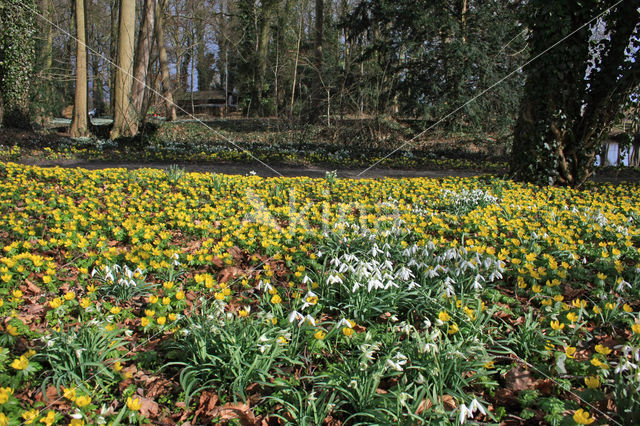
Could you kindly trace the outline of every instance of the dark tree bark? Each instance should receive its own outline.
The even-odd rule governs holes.
[[[637,1],[625,0],[604,17],[610,38],[601,40],[599,55],[589,50],[592,33],[584,26],[577,33],[546,53],[528,67],[525,94],[515,132],[511,163],[511,172],[515,178],[543,184],[555,184],[579,187],[591,176],[594,160],[618,113],[632,91],[640,85],[640,61],[628,61],[627,49],[631,46],[638,49],[640,43],[634,37],[636,26],[640,20]],[[534,2],[529,5],[529,19],[533,34],[530,41],[534,54],[542,52],[558,38],[558,34],[568,34],[577,30],[604,10],[601,2],[594,0],[583,2],[582,6],[576,6],[575,2],[566,0],[553,2]],[[595,61],[596,66],[585,80],[585,74],[589,61]]]

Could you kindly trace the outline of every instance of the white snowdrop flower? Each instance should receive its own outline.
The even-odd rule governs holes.
[[[70,414],[70,417],[74,418],[72,419],[77,419],[79,420],[83,418],[83,416],[82,412],[78,409],[76,407],[76,411],[72,414]]]
[[[619,292],[623,292],[626,288],[632,288],[631,284],[622,279],[618,284],[617,288],[615,289]]]
[[[340,259],[336,257],[337,258],[333,258],[330,262],[330,265],[335,267],[339,267],[341,263],[342,263]]]
[[[386,259],[383,263],[383,267],[386,269],[392,270],[393,268],[393,263],[388,259]]]
[[[436,344],[432,343],[426,343],[422,348],[422,352],[425,353],[434,353],[434,354],[438,352],[438,347]]]
[[[379,280],[374,278],[375,279],[371,279],[368,284],[368,292],[371,292],[373,288],[374,289],[380,289],[384,288],[384,287],[383,283]]]
[[[336,325],[337,328],[346,327],[351,328],[352,326],[351,322],[349,320],[342,318]]]
[[[351,380],[348,385],[349,388],[357,389],[357,384],[358,384],[356,380]]]
[[[392,287],[397,288],[399,288],[398,284],[397,284],[392,280],[388,280],[386,284],[384,285],[384,289],[387,290]]]
[[[349,265],[345,263],[342,263],[338,268],[338,272],[340,273],[344,273],[349,267]]]
[[[304,315],[303,315],[295,310],[288,315],[288,321],[291,323],[299,321],[304,319]]]
[[[427,277],[430,278],[438,277],[439,275],[437,268],[428,268],[426,272]]]
[[[483,406],[474,398],[472,402],[470,403],[469,408],[470,409],[472,413],[475,413],[477,411],[479,411],[482,415],[486,415],[486,412]]]
[[[476,291],[478,291],[482,290],[483,286],[482,285],[477,279],[477,277],[475,278],[472,284],[472,289]]]
[[[305,275],[302,280],[303,285],[304,284],[307,284],[312,282],[311,278],[307,277],[309,276],[305,274]]]
[[[407,282],[410,278],[414,278],[414,275],[410,269],[404,266],[402,266],[396,273],[394,277],[399,278]]]
[[[265,344],[267,345],[258,345],[258,347],[261,353],[264,353],[271,348],[271,345]]]
[[[339,275],[335,274],[331,274],[333,275],[330,275],[327,281],[328,284],[334,284],[338,283],[342,284],[343,282]]]
[[[320,259],[323,255],[324,254],[320,251],[318,251],[315,253],[317,258]]]
[[[469,418],[473,418],[473,414],[471,410],[464,404],[461,404],[460,409],[459,407],[460,412],[459,417],[458,419],[460,424],[464,424],[467,420]]]
[[[403,372],[403,367],[407,362],[407,358],[403,356],[405,355],[399,354],[398,354],[392,359],[388,359],[385,364],[389,367],[399,372]]]
[[[497,279],[502,279],[503,277],[499,270],[495,270],[490,274],[489,278],[489,282],[493,282]]]
[[[316,322],[314,318],[311,316],[310,315],[306,315],[303,319],[302,323],[306,322],[312,326],[316,326]],[[300,323],[299,325],[301,325]]]
[[[359,282],[355,281],[353,286],[352,289],[352,293],[354,293],[360,288],[364,286]]]
[[[411,281],[408,286],[408,290],[413,290],[411,289],[418,287],[416,288],[421,288],[421,286],[417,283],[415,281]]]
[[[431,321],[428,318],[423,321],[423,322],[425,329],[429,329],[432,325]]]

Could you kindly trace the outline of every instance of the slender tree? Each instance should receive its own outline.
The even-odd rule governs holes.
[[[164,0],[156,1],[156,24],[155,28],[156,32],[156,41],[158,49],[159,61],[162,78],[161,77],[162,93],[165,104],[165,116],[168,121],[173,121],[177,119],[176,110],[173,98],[170,77],[168,57],[165,44],[164,31],[164,21],[163,17],[164,5]]]
[[[147,111],[142,111],[143,102],[147,85],[147,73],[149,66],[151,50],[152,50],[155,19],[155,14],[156,0],[145,0],[142,13],[142,22],[139,33],[136,51],[134,67],[134,79],[132,85],[132,101],[133,107],[140,117],[144,117]]]
[[[76,31],[77,35],[76,63],[75,92],[73,118],[70,133],[72,137],[82,137],[88,135],[88,116],[87,103],[88,97],[87,74],[87,52],[86,37],[85,0],[75,0]]]
[[[118,57],[116,75],[114,121],[110,136],[112,139],[134,136],[138,130],[138,118],[132,103],[132,93],[131,93],[133,78],[134,46],[135,10],[135,0],[122,0],[120,8],[119,30],[118,41]]]
[[[515,131],[511,163],[511,170],[514,178],[545,184],[554,184],[580,187],[592,174],[592,167],[602,141],[632,92],[640,85],[639,31],[640,17],[637,0],[625,0],[594,22],[598,15],[613,5],[614,1],[588,0],[579,3],[567,0],[548,1],[531,1],[527,7],[527,20],[532,33],[530,43],[534,54],[543,52],[562,36],[568,36],[562,42],[542,55],[526,69],[527,81],[519,117]],[[599,34],[597,28],[601,26],[605,29]],[[590,22],[597,25],[584,25]]]

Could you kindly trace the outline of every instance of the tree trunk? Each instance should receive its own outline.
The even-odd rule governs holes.
[[[116,139],[120,137],[130,137],[136,135],[138,130],[138,120],[132,104],[131,93],[133,79],[132,77],[134,53],[134,37],[133,30],[135,27],[135,0],[122,0],[121,4],[120,13],[117,71],[116,75],[114,123],[110,134],[111,139]]]
[[[271,22],[274,10],[278,3],[278,0],[264,0],[262,3],[260,24],[259,31],[259,36],[256,53],[256,75],[252,92],[252,100],[253,110],[258,114],[262,114],[262,96],[264,87],[267,63],[268,50],[271,32]]]
[[[110,113],[113,117],[115,106],[115,96],[116,78],[117,70],[114,64],[117,62],[118,25],[119,9],[119,4],[118,0],[110,0],[110,10],[111,26],[110,43],[109,58],[111,62],[109,76],[109,83]]]
[[[0,4],[0,98],[2,98],[0,116],[4,126],[28,129],[30,125],[29,102],[29,92],[35,58],[35,16],[32,11],[37,8],[32,0],[3,0]]]
[[[323,38],[324,16],[324,0],[315,0],[315,20],[314,43],[314,66],[316,75],[312,81],[311,106],[308,115],[308,122],[314,122],[319,121],[322,109],[322,103],[324,99],[323,86],[323,75],[322,71],[323,61]]]
[[[75,94],[73,119],[70,132],[71,137],[83,137],[88,135],[87,108],[87,94],[88,90],[87,81],[87,54],[86,35],[85,0],[75,0],[75,11],[77,39],[76,62]]]
[[[607,39],[601,41],[602,48],[593,70],[585,80],[585,65],[593,59],[589,47],[591,32],[583,28],[561,45],[549,50],[527,69],[527,80],[519,118],[515,129],[510,171],[515,178],[548,185],[582,186],[591,175],[595,156],[622,106],[635,87],[640,83],[640,63],[627,61],[627,51],[638,20],[637,2],[633,0],[624,1],[604,17],[609,34]],[[572,14],[557,13],[570,9],[574,2],[566,1],[532,3],[528,16],[531,20],[532,32],[531,43],[533,52],[542,52],[548,47],[550,37],[556,37],[560,30],[570,33],[597,15],[599,3],[591,2]]]
[[[40,61],[43,71],[50,70],[52,66],[53,50],[53,33],[51,25],[48,21],[51,21],[52,9],[52,5],[51,0],[41,0],[40,7],[42,15],[48,20],[46,21],[42,20],[45,31],[45,40],[40,56]]]
[[[93,106],[95,110],[95,115],[103,115],[105,110],[104,99],[104,77],[100,69],[100,58],[98,55],[94,55],[92,59],[93,88]]]
[[[164,99],[166,112],[165,111],[166,121],[173,121],[177,119],[176,110],[173,100],[170,78],[168,59],[164,38],[163,19],[164,1],[158,4],[156,0],[156,40],[158,48],[159,59],[161,75],[162,93]]]
[[[291,92],[290,109],[289,113],[292,118],[293,116],[294,105],[296,89],[295,91],[297,77],[297,73],[299,61],[301,42],[302,35],[303,17],[302,12],[300,15],[298,32],[297,39],[296,52],[294,64],[293,74],[293,78]]]
[[[145,0],[142,15],[143,20],[139,32],[134,69],[134,79],[132,85],[132,99],[133,109],[137,112],[139,117],[143,117],[147,114],[142,109],[145,92],[147,85],[147,73],[149,66],[150,55],[152,50],[154,29],[155,5],[155,0]]]

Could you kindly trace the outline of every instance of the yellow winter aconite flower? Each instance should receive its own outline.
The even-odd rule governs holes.
[[[64,296],[65,300],[70,301],[74,299],[75,299],[75,293],[72,291],[68,291]]]
[[[68,399],[72,401],[75,401],[76,397],[76,389],[72,387],[70,388],[64,388],[63,386],[63,396]]]
[[[565,349],[565,353],[569,359],[570,358],[573,359],[577,350],[577,348],[576,347],[568,346]]]
[[[602,362],[601,360],[596,357],[595,357],[590,360],[591,364],[597,367],[604,369],[608,369],[608,365],[607,364]]]
[[[0,412],[0,426],[8,426],[9,424],[9,420],[5,414]]]
[[[8,333],[13,336],[17,336],[20,334],[18,329],[14,326],[11,324],[7,324],[6,328],[7,328]]]
[[[354,331],[354,329],[350,327],[343,327],[342,331],[343,335],[348,336],[346,337],[350,337],[353,335]]]
[[[640,324],[638,323],[634,323],[631,328],[634,334],[640,334]]]
[[[0,405],[4,404],[7,402],[14,391],[11,387],[0,387]]]
[[[595,420],[590,414],[590,413],[582,409],[578,409],[574,414],[573,417],[574,421],[579,424],[590,424],[594,422]]]
[[[84,420],[82,419],[72,418],[69,424],[69,426],[84,426],[85,424]]]
[[[39,412],[37,409],[34,409],[23,412],[21,416],[24,420],[24,424],[32,424],[37,418],[39,414]]]
[[[459,328],[457,324],[452,322],[447,331],[447,333],[450,335],[452,335],[458,332],[459,330]]]
[[[445,322],[449,321],[451,318],[451,316],[445,311],[440,311],[438,315],[438,319],[439,317],[440,321]]]
[[[153,295],[149,296],[149,303],[152,304],[156,304],[158,302],[159,298],[157,295]]]
[[[130,410],[135,411],[141,410],[140,409],[142,405],[140,399],[136,397],[137,398],[128,397],[127,400],[127,406]]]
[[[91,402],[91,398],[88,396],[83,395],[76,398],[75,402],[78,407],[84,407],[90,404]]]
[[[587,306],[587,302],[585,300],[579,299],[574,299],[572,302],[573,307],[578,308],[584,308]]]
[[[595,347],[596,352],[600,354],[607,355],[611,353],[612,351],[610,348],[601,344],[597,344]]]
[[[156,321],[158,325],[164,325],[166,322],[166,317],[162,316],[160,317],[158,317]]]
[[[110,309],[110,313],[114,315],[116,315],[120,313],[121,312],[121,308],[116,306],[114,306]]]
[[[565,323],[561,323],[557,320],[555,320],[550,322],[552,329],[557,331],[561,330],[565,327]]]
[[[49,302],[49,306],[54,309],[55,309],[59,308],[62,304],[63,303],[62,299],[58,298],[55,298]]]
[[[185,293],[181,290],[177,292],[175,296],[176,298],[176,300],[183,300],[185,297]]]
[[[141,326],[144,327],[148,326],[150,322],[149,318],[148,317],[145,317],[141,318]]]
[[[325,338],[326,334],[323,330],[317,330],[314,334],[314,338],[318,340],[322,340]]]
[[[280,304],[282,301],[281,297],[277,294],[275,294],[271,299],[271,303],[274,304]]]
[[[588,388],[592,389],[596,389],[600,387],[600,380],[598,376],[589,376],[584,378],[584,381]]]
[[[17,370],[23,370],[27,368],[29,363],[28,358],[24,355],[23,355],[19,357],[21,358],[16,359],[11,363],[11,367]]]
[[[91,304],[91,300],[88,298],[82,298],[80,304],[80,305],[83,309],[87,309]]]
[[[50,409],[47,413],[47,415],[41,419],[40,418],[40,422],[45,424],[45,426],[50,426],[54,424],[55,420],[55,411],[51,410]]]
[[[567,319],[572,322],[576,322],[578,319],[578,315],[576,313],[572,312],[571,312],[566,315],[566,317]]]
[[[623,306],[623,310],[628,313],[634,312],[633,311],[633,310],[631,306],[627,304],[624,304]]]

